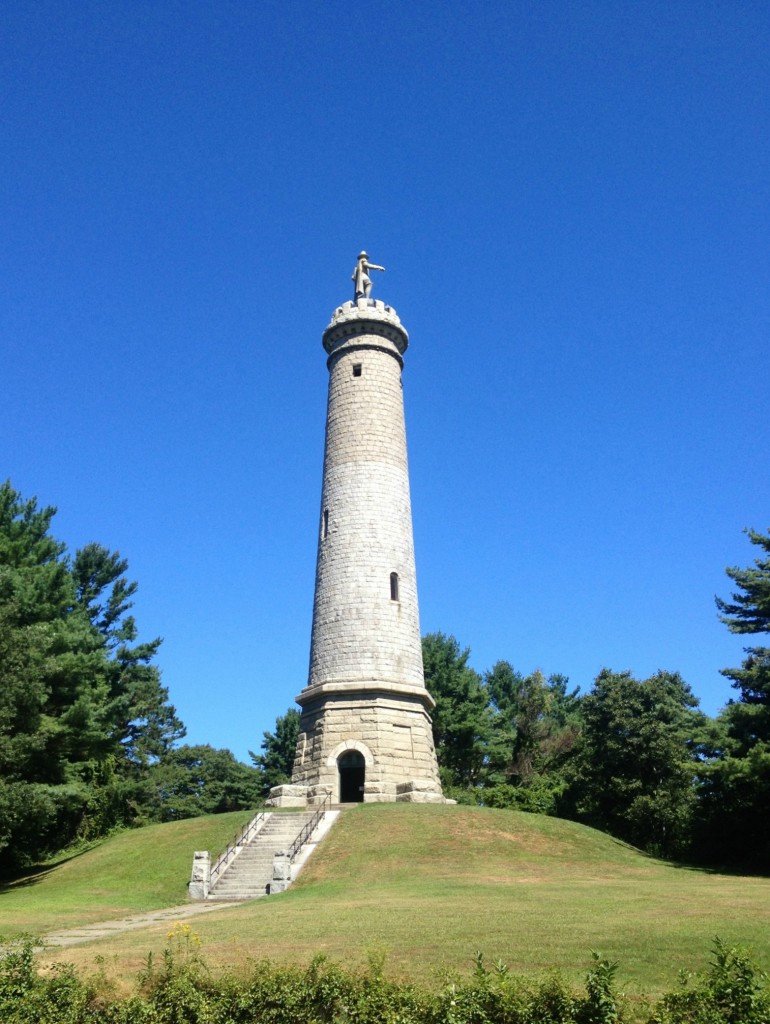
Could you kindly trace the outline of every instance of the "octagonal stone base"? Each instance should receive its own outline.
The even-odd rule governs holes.
[[[304,786],[308,802],[320,802],[328,792],[335,804],[340,800],[339,758],[347,752],[357,751],[364,760],[363,801],[369,803],[402,801],[428,803],[443,802],[429,716],[426,705],[430,699],[425,691],[414,687],[380,688],[371,683],[360,686],[326,686],[304,691],[298,699],[303,707],[291,787],[282,787],[270,800],[300,799]],[[282,803],[275,806],[298,806]]]

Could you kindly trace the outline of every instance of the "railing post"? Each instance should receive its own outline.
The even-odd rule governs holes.
[[[285,891],[289,886],[291,879],[291,860],[289,854],[285,851],[280,851],[274,855],[273,862],[273,872],[272,879],[269,886],[269,894],[279,893]]]
[[[327,802],[331,805],[331,794],[327,792],[326,796],[319,807],[313,815],[311,819],[303,828],[289,849],[288,856],[291,864],[318,826],[325,815]]]
[[[210,853],[206,851],[195,851],[194,856],[190,882],[188,888],[189,898],[195,900],[205,900],[209,893],[210,886],[211,864]]]
[[[258,826],[266,819],[267,815],[264,811],[260,811],[245,825],[240,828],[226,848],[215,860],[209,871],[209,886],[214,885],[236,855],[239,848],[251,841]]]

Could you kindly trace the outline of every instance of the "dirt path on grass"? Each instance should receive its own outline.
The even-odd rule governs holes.
[[[78,927],[68,928],[44,934],[41,938],[41,947],[68,947],[126,932],[136,930],[159,923],[180,921],[192,917],[241,905],[243,901],[217,902],[183,905],[129,916],[121,919],[98,922]]]

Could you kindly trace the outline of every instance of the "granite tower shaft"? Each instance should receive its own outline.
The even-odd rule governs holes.
[[[425,687],[422,662],[401,373],[409,337],[394,309],[381,301],[360,297],[337,308],[322,338],[330,373],[309,676],[307,685],[296,699],[303,711],[291,786],[276,788],[272,801],[279,805],[320,802],[329,792],[335,801],[388,801],[443,802],[429,716],[434,703]]]

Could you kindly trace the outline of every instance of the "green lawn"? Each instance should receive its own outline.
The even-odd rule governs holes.
[[[556,967],[575,981],[582,977],[593,948],[621,962],[620,978],[630,992],[656,993],[675,984],[678,968],[702,968],[714,935],[752,947],[763,969],[770,969],[770,878],[724,875],[677,867],[650,858],[600,832],[570,822],[517,812],[460,807],[397,805],[367,805],[345,812],[289,892],[193,920],[192,926],[210,963],[231,966],[261,957],[304,963],[320,951],[349,966],[363,962],[369,951],[384,953],[390,975],[434,983],[442,971],[466,972],[477,949],[529,974]],[[167,926],[159,926],[66,951],[66,960],[89,964],[97,953],[105,956],[112,972],[123,977],[139,969],[148,949],[160,950],[166,942]],[[186,838],[175,893],[183,892],[192,848],[218,845]],[[150,847],[136,832],[120,839]],[[60,900],[53,871],[50,898]],[[165,831],[182,826],[161,826],[153,848]]]
[[[197,849],[219,851],[225,847],[239,827],[249,820],[253,812],[235,812],[229,814],[213,815],[124,832],[84,852],[67,857],[11,882],[0,882],[0,936],[8,937],[25,932],[39,934],[56,929],[120,917],[146,910],[158,909],[186,902],[193,852]]]

